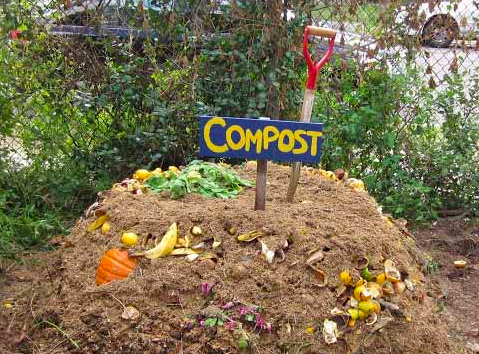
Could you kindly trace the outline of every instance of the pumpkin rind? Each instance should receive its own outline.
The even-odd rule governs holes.
[[[124,279],[129,276],[137,265],[136,259],[129,258],[127,250],[111,249],[105,253],[105,255],[101,258],[100,263],[97,269],[96,278],[96,284],[98,285],[108,283],[114,280],[120,280]]]

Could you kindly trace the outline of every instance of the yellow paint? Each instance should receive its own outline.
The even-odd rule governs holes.
[[[291,130],[287,129],[281,131],[278,141],[278,148],[281,152],[285,153],[289,153],[294,148],[295,142],[294,134]],[[286,145],[285,140],[286,136],[288,142]]]
[[[241,150],[244,146],[246,142],[245,139],[245,133],[242,127],[238,125],[231,125],[226,131],[226,141],[228,146],[233,150]],[[234,141],[232,136],[235,131],[239,134],[240,138],[238,142],[234,142]]]
[[[270,143],[276,141],[279,137],[279,130],[274,126],[266,126],[263,131],[264,140],[263,138],[264,145],[264,150],[268,150],[269,146]],[[269,134],[270,132],[274,134],[270,136]]]
[[[318,139],[322,136],[322,132],[310,131],[309,132],[308,130],[307,135],[312,137],[311,148],[311,154],[312,156],[316,156],[317,154],[317,143]]]
[[[306,134],[306,131],[302,130],[298,130],[294,132],[294,136],[295,140],[299,142],[301,146],[300,148],[297,148],[293,150],[293,154],[302,154],[308,151],[308,145],[305,139],[301,137],[303,136],[302,135]]]
[[[246,129],[246,135],[245,152],[249,152],[251,148],[251,142],[253,142],[256,146],[256,153],[259,154],[261,153],[262,143],[262,139],[263,133],[262,135],[262,130],[258,130],[253,134],[250,128]]]
[[[220,125],[225,128],[226,124],[226,123],[224,119],[220,117],[215,117],[211,119],[205,124],[204,133],[204,138],[207,146],[212,152],[217,153],[223,153],[229,150],[226,144],[219,146],[215,145],[211,140],[210,134],[212,125]]]

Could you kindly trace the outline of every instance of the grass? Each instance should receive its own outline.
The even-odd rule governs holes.
[[[2,232],[0,238],[0,258],[19,259],[24,251],[45,249],[48,247],[47,240],[56,235],[66,235],[70,228],[86,207],[92,203],[96,197],[96,192],[111,184],[110,181],[103,181],[93,180],[81,169],[71,167],[52,171],[45,169],[34,169],[26,168],[15,171],[0,171],[0,228]]]
[[[432,275],[436,273],[439,269],[439,264],[433,260],[431,260],[427,262],[425,271],[426,271],[427,274]]]

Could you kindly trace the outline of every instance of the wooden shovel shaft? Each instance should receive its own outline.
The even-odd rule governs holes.
[[[289,185],[287,193],[286,200],[288,203],[292,203],[293,201],[299,180],[301,168],[301,162],[294,162],[292,166]],[[303,101],[301,118],[301,122],[309,123],[311,119],[312,110],[314,101],[315,90],[306,89],[304,95]]]

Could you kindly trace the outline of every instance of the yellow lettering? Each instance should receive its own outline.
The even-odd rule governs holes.
[[[323,132],[309,131],[308,130],[307,135],[312,137],[311,142],[311,154],[312,156],[316,156],[317,154],[317,142],[320,136],[321,137]]]
[[[302,135],[306,134],[306,131],[302,130],[298,130],[294,132],[294,136],[295,140],[299,142],[301,146],[300,148],[296,148],[293,150],[293,154],[302,154],[306,152],[308,148],[307,142],[306,142],[304,138],[302,138]]]
[[[250,146],[252,141],[256,146],[256,153],[259,154],[261,153],[262,145],[262,130],[257,130],[254,135],[251,130],[249,129],[250,128],[246,129],[246,140],[245,151],[248,152],[250,151]]]
[[[220,146],[214,144],[211,139],[210,134],[212,126],[216,124],[225,127],[226,123],[224,119],[220,117],[213,117],[205,124],[204,133],[204,138],[207,146],[212,152],[217,153],[222,153],[227,152],[228,148],[226,144],[224,144]]]
[[[278,141],[278,148],[281,152],[286,153],[290,152],[294,147],[295,141],[293,132],[290,130],[286,129],[282,131],[281,130]],[[285,144],[284,140],[287,135],[288,139],[288,144]]]
[[[245,144],[245,133],[242,127],[238,125],[232,125],[227,129],[226,134],[226,141],[229,147],[233,150],[239,150],[243,148]],[[232,135],[235,131],[236,132],[238,133],[240,138],[238,142],[236,143],[232,140]]]
[[[277,140],[279,136],[279,130],[274,126],[266,126],[263,131],[263,139],[264,149],[267,150],[269,146],[269,142],[270,143]],[[269,134],[270,132],[274,134],[270,136]]]

